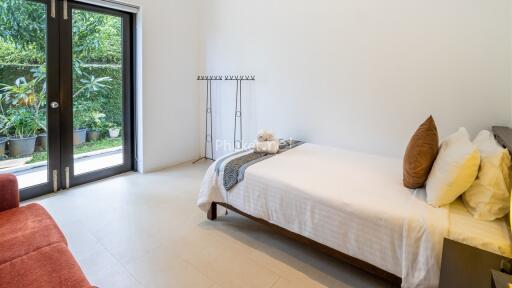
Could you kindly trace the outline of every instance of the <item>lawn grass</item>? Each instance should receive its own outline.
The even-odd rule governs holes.
[[[106,138],[84,143],[80,145],[74,147],[74,154],[76,155],[90,152],[100,150],[116,147],[122,146],[122,140],[119,136],[119,138]],[[47,161],[47,155],[48,157],[46,150],[41,152],[35,152],[32,156],[32,160],[25,164],[29,164],[43,161]]]
[[[45,151],[41,151],[43,152],[35,152],[32,156],[32,160],[31,160],[25,164],[30,164],[38,162],[45,161],[47,160],[47,152]]]

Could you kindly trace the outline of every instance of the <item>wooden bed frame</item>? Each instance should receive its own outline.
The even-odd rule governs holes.
[[[395,287],[400,287],[401,283],[401,278],[378,267],[366,262],[343,253],[306,237],[283,228],[260,218],[249,215],[226,203],[214,202],[210,207],[206,217],[213,222],[217,217],[217,205],[219,205],[268,227],[272,230],[280,234],[295,240],[306,245],[307,246],[343,261],[351,265],[366,271],[387,281]]]

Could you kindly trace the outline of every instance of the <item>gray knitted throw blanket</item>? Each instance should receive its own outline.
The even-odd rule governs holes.
[[[226,190],[228,191],[244,179],[245,170],[252,165],[281,153],[285,152],[298,146],[304,143],[304,142],[296,140],[280,140],[279,152],[277,154],[273,154],[254,152],[241,156],[231,160],[225,165],[224,172],[223,183]]]

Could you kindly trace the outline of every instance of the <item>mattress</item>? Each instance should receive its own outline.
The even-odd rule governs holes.
[[[507,257],[512,258],[512,244],[509,225],[503,218],[492,221],[486,221],[474,219],[459,199],[450,205],[450,222],[448,238],[478,248]]]
[[[213,201],[227,203],[248,214],[260,218],[381,268],[402,278],[402,287],[436,287],[438,283],[443,240],[448,233],[449,217],[447,208],[434,208],[426,204],[424,189],[410,190],[402,187],[402,160],[354,152],[311,144],[305,144],[251,166],[245,172],[244,180],[227,192],[222,185],[222,171],[216,174],[215,167],[220,163],[215,163],[207,170],[198,199],[198,206],[206,212]],[[228,157],[218,161],[229,162]]]

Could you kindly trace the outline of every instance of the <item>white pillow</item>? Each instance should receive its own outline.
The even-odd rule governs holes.
[[[478,133],[478,134],[473,141],[473,142],[479,150],[480,154],[482,158],[486,156],[493,155],[497,154],[503,150],[503,147],[500,146],[491,132],[487,130],[483,130]]]
[[[468,131],[464,128],[460,128],[457,132],[451,135],[442,142],[436,161],[435,161],[426,183],[427,202],[434,207],[438,207],[449,204],[457,198],[469,188],[473,183],[478,173],[480,162],[480,154],[478,149],[469,139]]]
[[[468,190],[463,195],[463,202],[470,213],[477,219],[491,221],[505,216],[510,211],[510,172],[511,158],[507,149],[503,149],[497,142],[494,137],[489,131],[482,130],[474,140],[474,144],[477,145],[481,153],[481,163],[479,172],[476,180]]]

